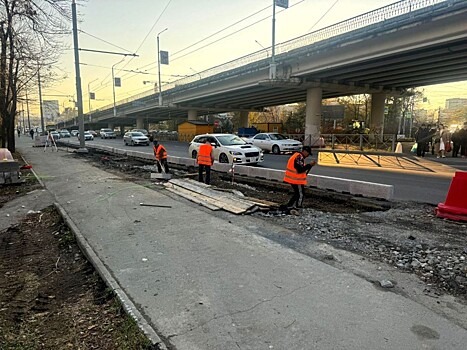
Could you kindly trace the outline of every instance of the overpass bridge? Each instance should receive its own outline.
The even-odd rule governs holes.
[[[150,91],[116,103],[116,116],[112,105],[91,112],[92,116],[85,114],[85,123],[95,127],[102,126],[135,125],[142,129],[144,121],[153,122],[175,118],[197,119],[197,116],[215,112],[241,111],[241,124],[248,126],[248,111],[261,111],[265,107],[306,101],[306,123],[305,134],[310,137],[311,142],[319,137],[321,118],[321,99],[364,93],[372,94],[371,128],[377,132],[383,128],[385,98],[389,95],[397,95],[406,89],[420,86],[467,80],[467,0],[404,0],[395,3],[277,45],[276,52],[277,75],[270,80],[268,48],[163,86],[162,105],[158,101],[159,95]],[[75,121],[68,121],[58,127],[71,127]]]

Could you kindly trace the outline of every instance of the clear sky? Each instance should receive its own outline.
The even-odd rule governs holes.
[[[116,88],[116,101],[150,90],[157,78],[157,34],[167,28],[160,36],[160,49],[169,52],[170,65],[161,65],[162,81],[174,81],[179,76],[196,74],[206,69],[271,46],[272,0],[89,0],[78,5],[79,29],[79,48],[131,53],[136,53],[138,57],[127,57],[120,63],[122,56],[80,51],[81,72],[84,112],[89,110],[88,89],[96,94],[96,100],[90,101],[92,109],[112,104],[111,66],[115,64],[114,75],[121,78],[122,86]],[[289,0],[289,9],[276,8],[276,44],[396,2],[391,0]],[[53,86],[44,87],[43,95],[65,95],[76,96],[74,62],[71,35],[61,62],[61,74],[65,73],[68,77]],[[467,98],[467,82],[451,84],[424,88],[429,101],[424,108],[443,107],[445,98],[456,97]],[[70,107],[72,98],[44,96],[44,99],[59,99],[61,107]],[[120,69],[138,71],[145,74],[121,71]],[[211,38],[195,44],[207,37]]]

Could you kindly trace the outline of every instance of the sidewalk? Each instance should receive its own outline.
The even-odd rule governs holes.
[[[256,234],[265,230],[285,230],[259,219],[212,212],[161,190],[154,190],[127,182],[67,153],[33,148],[31,139],[21,138],[17,147],[44,183],[85,245],[89,244],[91,258],[134,314],[159,334],[164,341],[179,350],[218,349],[464,349],[467,341],[467,331],[426,308],[397,294],[378,289],[364,279],[337,269],[268,240]],[[171,206],[171,208],[143,207],[140,202]]]

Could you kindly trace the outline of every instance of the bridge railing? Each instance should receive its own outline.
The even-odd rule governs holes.
[[[340,22],[335,24],[301,36],[276,45],[275,50],[277,54],[285,53],[292,50],[309,45],[374,24],[382,22],[389,19],[434,5],[453,0],[403,0],[386,6]],[[202,79],[255,62],[269,58],[269,52],[271,48],[266,48],[239,58],[219,65],[162,86],[162,90],[164,91]],[[152,95],[156,95],[153,89],[118,101],[116,105],[119,105]],[[113,104],[111,104],[100,108],[94,112],[103,110],[113,108]]]

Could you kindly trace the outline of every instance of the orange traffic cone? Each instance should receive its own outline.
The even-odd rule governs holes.
[[[467,221],[467,172],[456,172],[452,180],[445,203],[439,203],[436,212],[436,216],[440,217],[458,221]]]

